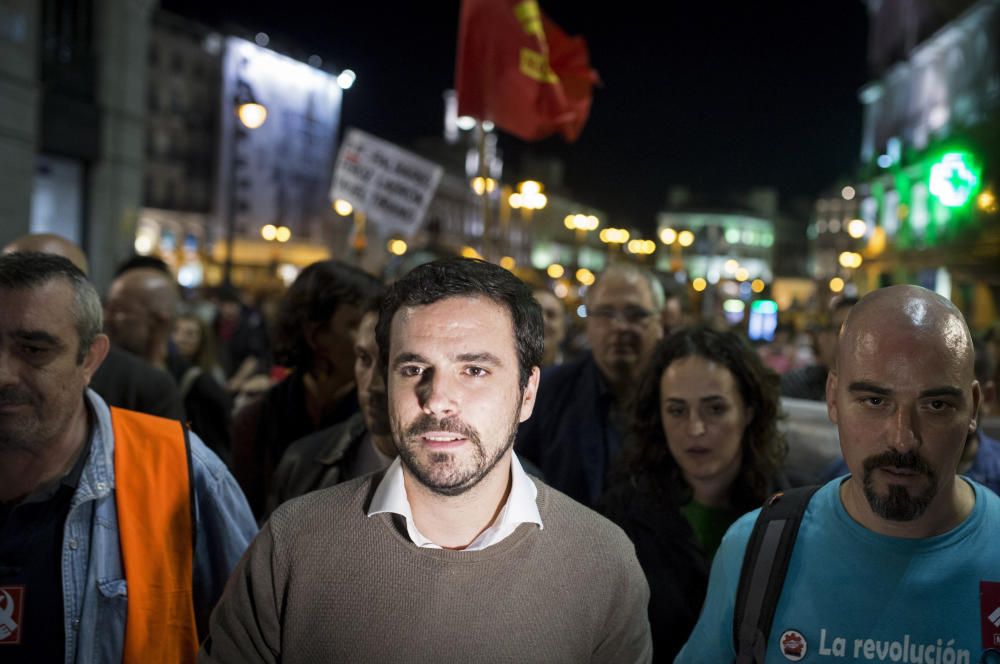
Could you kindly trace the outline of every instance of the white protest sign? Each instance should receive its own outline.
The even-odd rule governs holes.
[[[424,216],[444,170],[438,165],[411,153],[393,144],[356,129],[350,129],[339,152],[330,193],[331,202],[342,198],[384,229],[409,236],[416,232]]]

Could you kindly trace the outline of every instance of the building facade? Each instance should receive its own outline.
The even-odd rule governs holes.
[[[950,296],[966,313],[974,327],[986,325],[996,317],[1000,280],[1000,222],[996,200],[1000,154],[1000,3],[996,0],[961,1],[901,0],[869,0],[870,30],[869,58],[872,80],[859,93],[864,115],[860,165],[856,177],[843,183],[852,195],[850,201],[839,190],[818,202],[816,223],[810,231],[826,254],[817,256],[817,275],[837,274],[853,281],[861,292],[892,283],[918,283]],[[840,256],[845,249],[861,255],[861,266],[842,266]],[[848,224],[861,228],[865,231],[856,238],[850,236]]]
[[[55,232],[79,243],[89,255],[93,279],[100,289],[108,284],[116,263],[130,254],[141,201],[147,71],[145,61],[154,0],[9,0],[0,4],[0,218],[0,245],[27,232]]]

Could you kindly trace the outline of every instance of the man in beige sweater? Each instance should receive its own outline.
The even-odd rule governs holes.
[[[541,313],[528,288],[507,271],[488,263],[467,259],[446,259],[419,267],[392,286],[382,306],[376,337],[387,376],[390,419],[399,458],[385,471],[292,500],[275,511],[233,575],[211,621],[211,632],[200,653],[202,662],[649,662],[652,653],[646,611],[648,588],[629,539],[611,522],[525,474],[511,448],[518,424],[529,417],[535,402],[543,340]]]

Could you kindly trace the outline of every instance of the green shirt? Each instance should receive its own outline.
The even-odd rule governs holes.
[[[710,507],[693,500],[681,507],[681,512],[693,530],[697,541],[710,561],[712,559],[721,542],[723,536],[730,526],[740,516],[740,512],[731,508]]]

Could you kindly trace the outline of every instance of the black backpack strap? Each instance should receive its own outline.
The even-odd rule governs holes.
[[[820,486],[799,487],[776,493],[766,501],[758,516],[746,548],[734,607],[733,630],[737,664],[763,664],[767,642],[802,516],[812,496]]]

